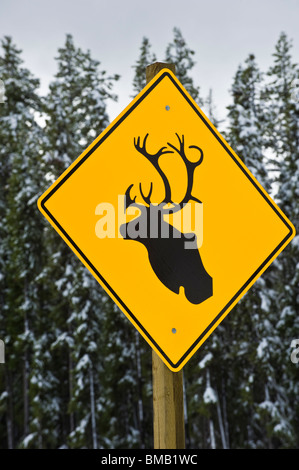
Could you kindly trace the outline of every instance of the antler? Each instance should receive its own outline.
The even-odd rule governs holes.
[[[136,196],[132,199],[130,194],[131,188],[135,185],[131,184],[127,189],[125,193],[125,206],[126,208],[135,203],[136,199]]]
[[[176,147],[169,142],[166,144],[174,150],[164,150],[168,147],[162,147],[154,154],[150,154],[146,149],[146,144],[149,134],[147,133],[143,140],[142,146],[140,143],[140,137],[134,139],[134,145],[137,151],[143,155],[154,167],[157,170],[163,181],[165,190],[165,197],[161,204],[171,204],[174,206],[165,210],[167,211],[176,212],[180,210],[191,200],[198,202],[202,202],[191,194],[193,186],[194,174],[195,168],[201,164],[203,160],[203,153],[202,149],[194,145],[187,147],[190,149],[197,149],[200,153],[199,161],[192,162],[187,159],[185,152],[184,134],[181,139],[177,133],[176,133],[179,143],[179,148]],[[174,203],[171,198],[171,188],[167,177],[159,165],[159,156],[170,153],[174,153],[174,151],[180,155],[186,167],[187,173],[187,188],[184,196],[180,203]],[[139,187],[141,195],[145,203],[149,205],[151,204],[151,198],[153,187],[152,182],[147,196],[145,196],[140,182]],[[130,185],[126,192],[126,206],[136,202],[136,195],[133,200],[130,196],[130,191],[133,185]]]
[[[151,181],[151,184],[149,192],[147,196],[144,196],[144,194],[142,190],[142,186],[140,182],[139,185],[139,187],[141,195],[143,199],[146,203],[150,205],[151,201],[150,203],[150,198],[152,193],[153,185]]]
[[[159,157],[164,154],[173,153],[173,151],[165,150],[168,147],[163,147],[154,154],[150,154],[146,149],[146,142],[149,135],[148,132],[144,138],[142,146],[140,144],[140,137],[137,138],[137,141],[134,137],[134,145],[137,151],[147,158],[150,162],[153,165],[160,175],[163,181],[165,190],[165,197],[162,203],[171,203],[171,190],[169,182],[165,174],[159,165]],[[142,191],[141,184],[139,185],[141,194],[145,202],[149,204],[150,202],[150,198],[152,191],[152,182],[148,197],[144,197],[144,195]]]
[[[171,209],[173,213],[174,212],[181,210],[183,206],[191,200],[193,200],[200,203],[201,201],[193,196],[192,197],[191,191],[192,193],[194,174],[195,168],[201,164],[203,160],[203,153],[202,149],[194,145],[189,146],[188,148],[191,149],[193,148],[198,150],[200,153],[200,157],[198,161],[194,162],[189,161],[186,156],[184,147],[185,145],[184,138],[183,134],[181,139],[177,133],[176,134],[179,141],[179,148],[176,148],[175,146],[168,142],[167,145],[172,148],[181,156],[183,161],[185,164],[187,172],[187,187],[185,195],[179,204],[175,204],[175,208]]]
[[[134,185],[135,184],[131,184],[127,189],[125,193],[125,206],[126,208],[134,204],[136,205],[136,197],[135,195],[133,199],[131,196],[131,190]],[[151,204],[150,199],[153,187],[152,182],[151,184],[149,192],[147,196],[145,196],[142,190],[141,183],[139,185],[140,192],[144,201],[149,205]]]

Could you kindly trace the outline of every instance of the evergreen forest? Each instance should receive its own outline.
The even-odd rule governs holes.
[[[0,53],[0,168],[0,339],[5,343],[5,363],[0,365],[0,449],[148,449],[153,448],[152,362],[151,348],[38,210],[37,199],[109,124],[108,103],[117,100],[115,89],[122,77],[105,70],[99,60],[76,44],[75,38],[68,34],[56,54],[56,73],[52,79],[46,96],[40,94],[40,79],[25,67],[22,51],[10,36],[2,38]],[[184,367],[184,393],[186,448],[257,449],[299,448],[299,355],[294,357],[294,342],[299,336],[299,235],[297,235],[229,314]],[[224,120],[219,120],[211,89],[207,97],[202,95],[199,75],[195,80],[193,70],[199,53],[189,48],[179,28],[174,28],[171,42],[165,45],[165,56],[158,60],[175,63],[177,77],[256,178],[299,230],[299,66],[294,59],[291,39],[283,31],[273,46],[272,63],[268,70],[260,70],[257,58],[251,53],[242,59],[231,81],[230,100]],[[132,98],[145,87],[145,67],[157,60],[149,38],[143,37],[133,69]]]

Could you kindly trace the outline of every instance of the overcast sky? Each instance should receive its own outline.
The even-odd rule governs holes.
[[[266,70],[271,63],[275,44],[281,31],[285,31],[289,38],[293,40],[293,57],[299,63],[299,0],[109,0],[0,0],[0,36],[11,35],[18,47],[22,49],[25,63],[35,75],[41,79],[41,93],[46,93],[48,84],[56,70],[55,58],[58,48],[64,44],[66,33],[72,33],[76,45],[84,50],[90,49],[93,57],[101,62],[102,66],[109,73],[118,73],[122,76],[114,91],[119,95],[118,104],[109,107],[110,118],[114,119],[131,100],[133,71],[132,66],[138,58],[142,37],[148,37],[159,60],[163,61],[166,47],[173,37],[173,27],[179,27],[189,47],[195,51],[196,65],[193,72],[195,84],[201,86],[201,96],[205,98],[212,87],[218,118],[225,117],[225,107],[229,102],[229,89],[238,65],[244,61],[249,53],[254,53],[261,69]]]

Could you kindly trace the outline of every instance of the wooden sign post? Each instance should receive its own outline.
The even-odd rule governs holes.
[[[183,397],[183,368],[178,372],[172,372],[164,363],[156,353],[152,350],[152,364],[153,386],[153,404],[154,426],[154,449],[185,449],[185,444],[184,414]]]
[[[154,434],[154,449],[185,449],[184,411],[183,398],[183,369],[176,373],[170,370],[153,350],[152,355],[153,396]],[[150,82],[159,71],[165,68],[170,69],[175,75],[175,65],[166,63],[156,62],[146,67],[146,82]]]

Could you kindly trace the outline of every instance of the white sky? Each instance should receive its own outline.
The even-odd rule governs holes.
[[[0,0],[0,37],[11,35],[18,47],[22,48],[26,66],[42,81],[41,93],[46,93],[48,84],[56,71],[55,57],[59,48],[65,43],[65,33],[72,33],[76,45],[84,50],[90,49],[94,58],[100,61],[102,66],[109,74],[118,73],[122,76],[114,90],[119,96],[119,102],[109,107],[109,117],[113,120],[131,100],[133,71],[132,67],[139,55],[139,50],[143,36],[148,37],[159,60],[163,61],[166,47],[173,37],[173,27],[179,27],[189,47],[195,50],[196,65],[193,72],[195,84],[201,86],[201,94],[204,99],[212,87],[218,119],[225,117],[225,107],[229,102],[229,89],[238,65],[244,61],[249,53],[254,53],[261,70],[267,70],[272,61],[272,54],[280,32],[284,30],[293,42],[293,58],[299,63],[299,0],[138,0]]]

